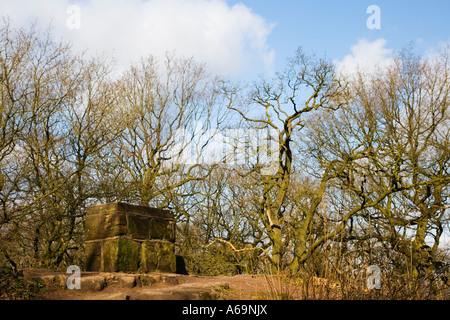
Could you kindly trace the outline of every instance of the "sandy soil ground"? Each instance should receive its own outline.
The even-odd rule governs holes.
[[[240,275],[231,277],[223,276],[208,277],[191,275],[184,275],[157,273],[145,274],[109,273],[81,273],[80,280],[80,289],[68,290],[67,285],[67,279],[72,275],[68,274],[41,270],[29,270],[24,273],[25,280],[41,282],[45,287],[44,291],[36,295],[36,299],[51,300],[209,300],[213,299],[226,300],[240,300],[285,299],[301,299],[299,286],[294,284],[288,285],[275,277],[269,277],[261,275]]]

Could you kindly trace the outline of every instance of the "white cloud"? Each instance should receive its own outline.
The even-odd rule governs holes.
[[[442,56],[443,53],[450,51],[450,40],[446,40],[448,41],[442,41],[438,42],[436,46],[434,47],[429,48],[425,51],[424,56],[426,59],[431,61],[435,60],[439,60]]]
[[[37,18],[40,26],[47,27],[50,21],[56,34],[73,43],[76,49],[86,49],[90,52],[113,53],[121,67],[127,66],[130,61],[135,61],[141,57],[151,54],[159,56],[174,50],[176,54],[189,57],[194,56],[198,61],[206,63],[210,70],[222,74],[237,76],[257,70],[270,73],[275,55],[268,45],[266,40],[274,26],[241,3],[230,7],[225,0],[89,0],[82,1],[58,0],[1,0],[0,12],[9,15],[13,24],[22,26]],[[71,30],[67,26],[67,22],[72,16],[66,10],[71,4],[80,8],[80,29]]]
[[[379,69],[388,65],[392,62],[392,49],[385,48],[387,40],[381,38],[370,43],[364,39],[359,40],[358,43],[351,47],[351,54],[346,56],[340,61],[336,61],[337,71],[344,74],[351,74],[359,70],[362,71],[372,73]]]

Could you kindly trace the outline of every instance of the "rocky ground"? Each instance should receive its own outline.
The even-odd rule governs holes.
[[[242,275],[231,277],[223,276],[209,277],[190,275],[183,275],[164,273],[133,274],[119,273],[82,272],[80,279],[81,289],[68,290],[67,285],[67,280],[70,274],[41,270],[26,270],[23,275],[26,281],[40,283],[43,288],[42,292],[36,295],[36,299],[51,300],[209,300],[213,299],[230,300],[272,299],[274,295],[285,294],[285,286],[277,288],[277,280],[263,276]],[[291,288],[288,293],[290,298],[299,298],[299,291]]]

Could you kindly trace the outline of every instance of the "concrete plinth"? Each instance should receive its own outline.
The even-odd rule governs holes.
[[[87,211],[85,223],[85,239],[86,271],[115,272],[176,272],[176,260],[174,244],[175,238],[175,224],[172,211],[164,210],[116,202],[89,207]]]

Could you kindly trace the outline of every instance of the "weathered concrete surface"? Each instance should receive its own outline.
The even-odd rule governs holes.
[[[116,202],[102,205],[92,206],[87,209],[85,224],[85,249],[86,263],[85,270],[90,271],[113,272],[176,272],[176,261],[174,243],[175,239],[175,221],[171,211]]]
[[[215,278],[194,276],[178,275],[170,273],[156,273],[138,274],[95,272],[82,272],[80,277],[81,283],[81,289],[68,289],[66,285],[69,274],[34,269],[25,271],[23,276],[27,282],[39,282],[45,285],[45,292],[38,297],[39,299],[58,300],[144,300],[204,300],[219,299],[223,298],[222,293],[229,288],[226,277]]]
[[[146,288],[139,291],[134,298],[137,300],[215,300],[221,297],[222,290],[227,290],[230,286],[225,282],[214,281],[206,283],[186,283],[175,286],[171,288],[163,287],[165,288]]]

